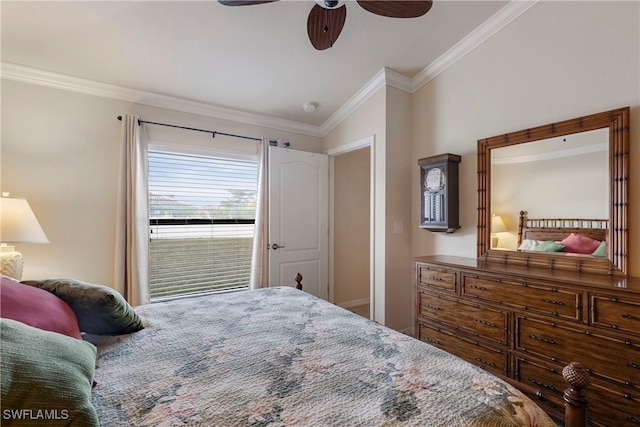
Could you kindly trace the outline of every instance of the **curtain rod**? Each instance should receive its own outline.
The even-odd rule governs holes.
[[[169,127],[183,129],[213,134],[212,135],[213,139],[217,135],[221,135],[233,137],[258,141],[261,141],[261,138],[252,137],[240,135],[226,133],[215,131],[201,129],[181,126],[155,122],[146,121],[138,119],[138,125],[143,124],[149,124]],[[122,116],[118,116],[117,119],[122,121]]]

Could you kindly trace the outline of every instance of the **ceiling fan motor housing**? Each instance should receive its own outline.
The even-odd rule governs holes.
[[[335,9],[341,6],[345,3],[345,0],[316,0],[316,3],[322,7],[326,9]]]

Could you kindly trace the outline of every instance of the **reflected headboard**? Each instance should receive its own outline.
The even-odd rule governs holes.
[[[527,211],[520,211],[518,231],[518,247],[520,247],[522,241],[526,239],[542,241],[560,241],[574,233],[589,237],[596,240],[603,241],[607,240],[608,230],[608,219],[587,219],[565,218],[547,218],[533,219],[527,218]]]

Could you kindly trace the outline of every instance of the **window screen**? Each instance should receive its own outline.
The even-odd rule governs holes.
[[[149,150],[149,206],[150,228],[149,263],[149,283],[151,299],[179,296],[232,288],[247,287],[249,283],[256,203],[257,175],[257,162],[199,155],[169,153]]]

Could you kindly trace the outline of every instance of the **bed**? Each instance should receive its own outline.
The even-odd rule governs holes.
[[[528,218],[528,211],[522,210],[519,216],[518,239],[518,250],[537,250],[541,244],[548,242],[558,243],[556,245],[548,244],[547,252],[561,252],[566,254],[602,257],[607,257],[606,246],[608,234],[608,219],[556,218]]]
[[[145,305],[133,309],[111,288],[64,279],[25,282],[20,285],[50,294],[68,304],[77,317],[81,339],[2,318],[2,371],[3,424],[11,425],[20,408],[31,411],[44,405],[45,414],[65,425],[142,426],[164,426],[187,425],[218,426],[535,426],[545,427],[556,425],[541,409],[510,384],[450,354],[289,286],[214,294]],[[64,369],[78,368],[64,360],[86,353],[70,388],[66,383]],[[37,403],[30,400],[44,380],[50,382]],[[8,293],[3,277],[3,304]],[[40,364],[48,364],[38,375]]]

